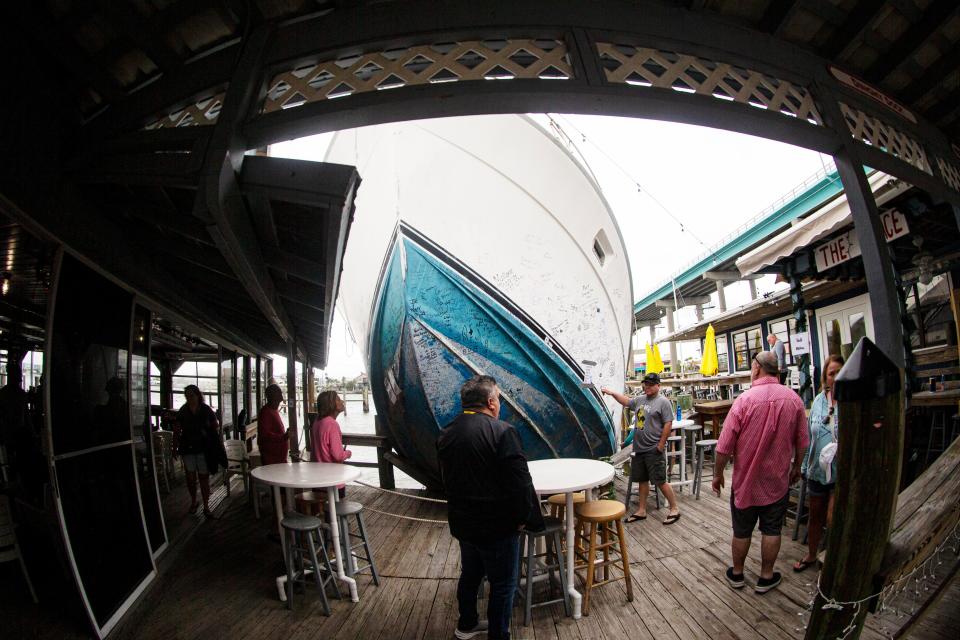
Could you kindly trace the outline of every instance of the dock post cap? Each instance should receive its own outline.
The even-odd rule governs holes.
[[[888,356],[874,343],[867,337],[863,336],[835,379],[834,386],[834,395],[838,401],[858,401],[886,397],[900,392],[903,383],[901,371]]]

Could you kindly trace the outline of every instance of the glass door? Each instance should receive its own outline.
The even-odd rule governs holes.
[[[133,434],[130,381],[133,296],[68,255],[61,253],[48,318],[46,353],[48,366],[46,433],[46,446],[57,513],[68,562],[95,635],[104,638],[156,574],[141,505]]]
[[[862,296],[817,310],[821,357],[821,363],[830,355],[841,355],[844,359],[848,358],[861,338],[866,337],[874,339],[870,304],[868,297]]]

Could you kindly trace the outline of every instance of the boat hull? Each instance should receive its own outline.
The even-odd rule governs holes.
[[[440,431],[462,411],[458,390],[473,375],[492,375],[497,381],[502,394],[500,418],[516,426],[529,459],[564,457],[593,458],[612,454],[614,443],[613,419],[594,388],[582,386],[582,371],[573,358],[526,313],[499,290],[420,233],[405,225],[399,228],[383,277],[370,342],[370,378],[375,402],[398,452],[430,482],[439,482],[435,440]]]

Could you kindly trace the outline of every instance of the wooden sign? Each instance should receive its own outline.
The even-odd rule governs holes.
[[[867,96],[891,110],[903,118],[915,124],[917,123],[916,117],[903,105],[891,97],[869,84],[859,79],[832,65],[828,65],[829,72],[839,81],[846,86],[862,94]]]
[[[860,246],[854,229],[819,246],[815,249],[815,257],[818,272],[822,272],[835,266],[861,255]],[[881,213],[881,224],[887,243],[910,232],[905,217],[894,209]]]

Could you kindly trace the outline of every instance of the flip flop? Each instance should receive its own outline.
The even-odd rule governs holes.
[[[663,525],[669,525],[673,524],[679,520],[682,514],[678,513],[676,514],[671,514],[663,521]]]
[[[634,514],[627,518],[625,522],[629,523],[637,521],[644,520],[648,517],[645,515],[642,516]]]
[[[793,566],[793,571],[798,573],[804,571],[809,567],[816,564],[818,560],[814,559],[815,560],[800,560],[796,562]]]

